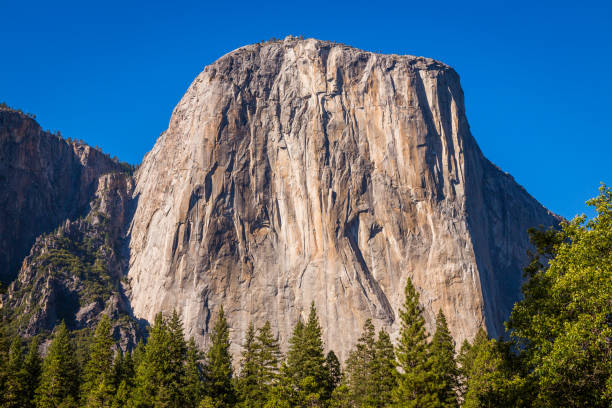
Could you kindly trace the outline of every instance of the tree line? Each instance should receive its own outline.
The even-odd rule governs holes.
[[[599,196],[588,202],[598,214],[588,221],[584,215],[562,224],[559,230],[531,230],[531,238],[536,250],[525,272],[528,279],[523,289],[524,298],[515,305],[507,325],[510,340],[490,339],[482,328],[471,342],[464,341],[458,354],[443,312],[438,312],[433,335],[427,333],[417,291],[409,278],[405,290],[405,299],[399,314],[400,332],[394,345],[384,328],[377,333],[371,321],[366,321],[361,335],[342,366],[332,350],[326,354],[316,310],[313,302],[307,321],[297,321],[290,338],[287,352],[284,356],[269,322],[256,329],[251,323],[245,335],[237,371],[233,368],[228,324],[222,306],[218,311],[210,337],[210,347],[205,351],[199,349],[192,338],[186,341],[178,314],[156,316],[146,342],[141,342],[130,352],[122,352],[113,339],[110,319],[103,315],[86,350],[76,348],[64,323],[58,324],[44,359],[39,355],[39,344],[35,338],[24,351],[24,340],[0,332],[0,402],[3,407],[258,407],[369,407],[611,407],[612,397],[612,191],[603,185]]]

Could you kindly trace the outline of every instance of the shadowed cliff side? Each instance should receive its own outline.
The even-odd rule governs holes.
[[[20,112],[4,107],[0,109],[0,194],[0,263],[0,281],[7,284],[15,278],[23,260],[30,250],[37,236],[51,231],[67,219],[73,219],[85,214],[96,190],[98,177],[103,174],[122,170],[122,166],[100,151],[84,144],[68,141],[50,133],[43,131],[34,119]]]

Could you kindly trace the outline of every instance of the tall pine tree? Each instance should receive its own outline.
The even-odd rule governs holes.
[[[289,397],[293,406],[323,406],[330,397],[331,390],[329,372],[326,363],[320,327],[314,302],[311,306],[309,317],[305,325],[298,321],[292,337],[286,363],[283,368],[283,376],[288,384]]]
[[[280,347],[277,338],[273,335],[270,322],[266,321],[264,325],[258,331],[256,339],[257,353],[258,380],[262,395],[269,396],[271,392],[271,388],[277,384],[279,372],[279,364],[281,357]]]
[[[376,385],[376,391],[373,398],[370,401],[370,406],[380,408],[388,406],[392,398],[392,390],[396,387],[395,362],[394,349],[389,335],[383,328],[378,333],[378,338],[375,344],[375,357],[373,371],[374,382]]]
[[[396,349],[396,355],[398,371],[398,384],[393,393],[394,404],[399,407],[422,408],[435,406],[435,396],[432,391],[433,387],[433,380],[428,357],[428,350],[427,335],[425,329],[425,322],[419,302],[419,296],[409,278],[405,288],[405,301],[400,314],[401,323],[399,340]]]
[[[457,397],[458,383],[458,370],[454,355],[454,342],[447,325],[446,317],[440,309],[436,319],[436,330],[430,346],[430,357],[431,367],[434,378],[435,395],[439,407],[446,408],[454,408],[458,407]]]
[[[237,388],[240,400],[240,406],[247,408],[258,407],[262,407],[266,396],[262,394],[259,384],[258,349],[257,341],[254,327],[251,321],[248,327],[242,353],[242,357],[240,365],[240,373],[238,377]]]
[[[68,331],[63,320],[56,328],[53,339],[49,347],[48,352],[43,362],[40,386],[36,391],[36,406],[39,408],[52,408],[62,406],[76,406],[76,396],[78,396],[79,386],[79,370],[75,350],[69,337]]]
[[[186,347],[182,332],[182,327],[175,312],[168,323],[160,313],[155,316],[154,324],[150,329],[149,339],[145,346],[136,371],[135,388],[130,403],[137,407],[180,407],[184,406],[183,382],[186,353]]]
[[[376,342],[375,335],[375,329],[371,319],[367,319],[364,325],[363,331],[354,348],[349,354],[347,359],[345,372],[346,376],[346,383],[348,387],[350,398],[357,407],[367,406],[371,406],[377,392],[378,385],[374,373],[374,368],[376,356],[376,351],[375,346]]]
[[[110,407],[114,398],[115,390],[113,378],[113,352],[114,340],[112,336],[112,330],[109,317],[107,315],[103,315],[97,326],[90,349],[90,353],[88,361],[83,370],[83,382],[81,387],[82,395],[82,404],[86,407]]]
[[[233,372],[230,348],[229,328],[225,316],[223,307],[221,306],[211,334],[211,345],[207,357],[207,365],[206,372],[209,385],[209,395],[218,407],[229,407],[236,402],[235,392],[232,381]]]
[[[25,401],[26,399],[25,407],[30,407],[34,406],[35,392],[40,383],[42,361],[38,352],[39,341],[37,337],[34,337],[30,343],[27,355],[26,355],[24,363],[25,379]]]
[[[23,348],[19,337],[15,336],[10,346],[7,367],[7,378],[4,389],[4,399],[2,402],[2,407],[13,408],[20,408],[25,406],[27,402],[26,387],[26,373],[24,367],[24,363]]]
[[[133,386],[135,372],[131,353],[128,352],[124,354],[120,348],[116,354],[113,364],[112,375],[112,383],[116,391],[113,397],[112,407],[117,408],[122,407],[127,405]]]
[[[205,357],[201,350],[197,346],[193,338],[190,338],[187,344],[187,350],[184,386],[186,406],[189,407],[198,407],[198,406],[205,395],[205,385],[204,370],[202,362]]]

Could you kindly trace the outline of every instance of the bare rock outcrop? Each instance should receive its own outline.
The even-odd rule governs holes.
[[[194,336],[200,344],[206,344],[212,316],[223,303],[231,325],[236,350],[248,323],[270,320],[285,345],[295,320],[305,316],[312,300],[318,308],[326,344],[344,357],[353,345],[366,318],[397,333],[397,313],[408,276],[419,290],[430,330],[437,310],[443,309],[456,342],[469,338],[483,325],[495,337],[502,333],[502,323],[518,296],[528,245],[527,227],[555,224],[557,219],[508,176],[484,158],[470,132],[465,113],[463,94],[457,73],[445,64],[422,57],[374,54],[336,43],[290,38],[282,41],[246,46],[228,54],[204,69],[175,108],[169,126],[137,171],[134,196],[138,203],[131,226],[129,278],[134,315],[151,321],[156,312],[176,309],[182,316],[188,336]]]

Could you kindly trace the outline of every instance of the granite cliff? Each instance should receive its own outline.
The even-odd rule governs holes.
[[[0,108],[0,218],[0,282],[9,283],[15,278],[23,260],[39,235],[50,232],[67,219],[73,219],[85,215],[89,209],[89,204],[96,191],[98,179],[101,175],[122,170],[121,165],[99,150],[79,142],[67,140],[43,130],[33,118],[21,112],[5,107]]]
[[[187,336],[194,336],[200,344],[206,344],[212,316],[223,304],[233,330],[233,346],[237,351],[248,323],[270,320],[285,345],[295,320],[304,317],[312,301],[318,308],[326,344],[344,357],[355,341],[366,318],[397,333],[397,313],[408,276],[419,290],[430,330],[437,310],[443,309],[456,342],[469,338],[483,325],[493,337],[503,334],[503,322],[520,294],[521,267],[525,266],[529,227],[554,225],[558,220],[510,177],[484,158],[470,131],[465,112],[463,94],[457,73],[445,64],[422,57],[374,54],[336,43],[288,38],[282,41],[246,46],[229,53],[204,69],[175,108],[169,126],[136,172],[134,194],[136,209],[129,228],[129,297],[134,316],[151,321],[156,312],[176,309],[183,318]]]

